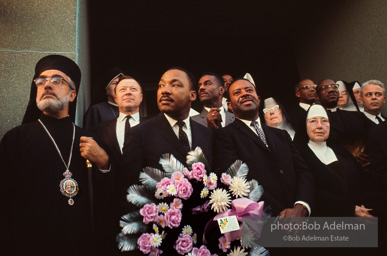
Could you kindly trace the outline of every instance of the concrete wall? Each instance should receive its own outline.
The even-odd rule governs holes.
[[[30,87],[34,73],[34,68],[37,61],[44,56],[51,54],[60,54],[68,57],[83,65],[87,65],[87,51],[79,58],[79,51],[85,48],[85,42],[79,39],[78,30],[84,31],[84,26],[79,26],[80,21],[84,25],[85,16],[78,13],[84,13],[85,5],[85,1],[69,0],[54,1],[50,0],[0,0],[0,109],[0,139],[5,133],[5,132],[21,123],[29,98]],[[83,78],[82,84],[87,83],[87,73]],[[81,90],[79,96],[83,97],[84,92]],[[84,34],[85,40],[87,33]]]
[[[370,79],[379,79],[387,85],[387,30],[386,26],[387,22],[387,1],[383,0],[371,0],[367,1],[359,0],[343,0],[341,1],[328,1],[328,3],[317,5],[318,1],[312,1],[305,9],[301,9],[296,16],[297,22],[294,28],[295,33],[294,35],[295,55],[301,79],[310,78],[317,82],[325,78],[331,78],[335,80],[344,80],[349,82],[357,80],[362,83]],[[387,108],[386,104],[383,112],[386,113]]]

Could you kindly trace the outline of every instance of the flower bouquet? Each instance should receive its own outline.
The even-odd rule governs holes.
[[[210,171],[210,167],[200,147],[189,152],[187,158],[187,168],[172,155],[166,154],[162,156],[159,162],[163,168],[164,172],[154,168],[147,167],[142,170],[139,179],[142,185],[132,185],[128,190],[127,200],[139,209],[122,216],[120,223],[122,228],[121,232],[117,237],[118,246],[121,251],[132,251],[138,249],[145,255],[176,255],[201,256],[228,255],[232,256],[255,255],[270,255],[266,249],[258,245],[257,241],[260,235],[260,219],[264,213],[263,210],[264,202],[258,202],[263,192],[262,186],[255,180],[247,181],[248,169],[247,165],[238,160],[224,173],[222,173],[219,180],[217,175]],[[213,234],[221,237],[215,242],[216,246],[207,246],[214,243]],[[211,254],[210,250],[216,252],[218,254]]]

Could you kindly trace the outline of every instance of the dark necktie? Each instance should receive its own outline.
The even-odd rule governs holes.
[[[268,147],[268,145],[263,131],[261,131],[263,130],[259,128],[256,121],[252,121],[252,124],[255,129],[256,130],[258,135],[264,144]]]
[[[177,123],[179,127],[179,140],[183,147],[186,151],[190,151],[190,147],[187,135],[184,131],[183,128],[183,126],[186,124],[182,121],[178,121]]]
[[[376,116],[376,120],[378,120],[378,124],[382,123],[384,121],[378,116]]]
[[[127,143],[130,129],[131,128],[129,120],[131,117],[132,116],[128,115],[124,118],[126,118],[125,122],[125,126],[124,141],[124,146]]]

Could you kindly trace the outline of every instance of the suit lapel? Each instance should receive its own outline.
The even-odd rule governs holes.
[[[203,110],[200,114],[201,119],[203,124],[207,127],[207,120],[206,115],[207,117],[208,112],[207,110],[203,108]]]
[[[168,121],[164,115],[163,113],[160,113],[158,119],[159,117],[160,123],[159,121],[160,127],[159,125],[160,133],[171,145],[172,145],[181,153],[185,156],[188,152],[185,151],[183,147],[178,138],[174,132]]]
[[[262,141],[257,134],[256,134],[244,123],[238,119],[235,119],[234,123],[233,124],[243,133],[249,137],[260,146],[266,150],[270,151],[270,150]]]
[[[226,118],[226,122],[225,124],[226,126],[232,123],[235,119],[234,115],[226,110],[224,108]]]
[[[120,156],[121,154],[121,150],[119,147],[118,141],[116,133],[116,128],[117,118],[116,118],[106,124],[106,129],[109,139],[114,147],[114,148]]]

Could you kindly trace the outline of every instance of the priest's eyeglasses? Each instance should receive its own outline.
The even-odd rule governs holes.
[[[312,89],[310,88],[316,89],[317,85],[315,84],[310,85],[300,86],[298,90],[307,90]]]
[[[45,86],[46,82],[49,81],[54,87],[58,87],[59,86],[64,82],[72,89],[73,89],[72,87],[63,77],[59,76],[55,76],[51,77],[39,77],[33,80],[38,88]]]
[[[263,113],[266,114],[270,113],[271,111],[275,112],[279,110],[279,105],[274,105],[273,107],[269,108],[265,108],[263,109]]]
[[[334,90],[338,90],[339,85],[335,84],[331,84],[327,85],[324,85],[320,87],[320,91],[325,91],[329,89],[327,88],[332,88]]]

